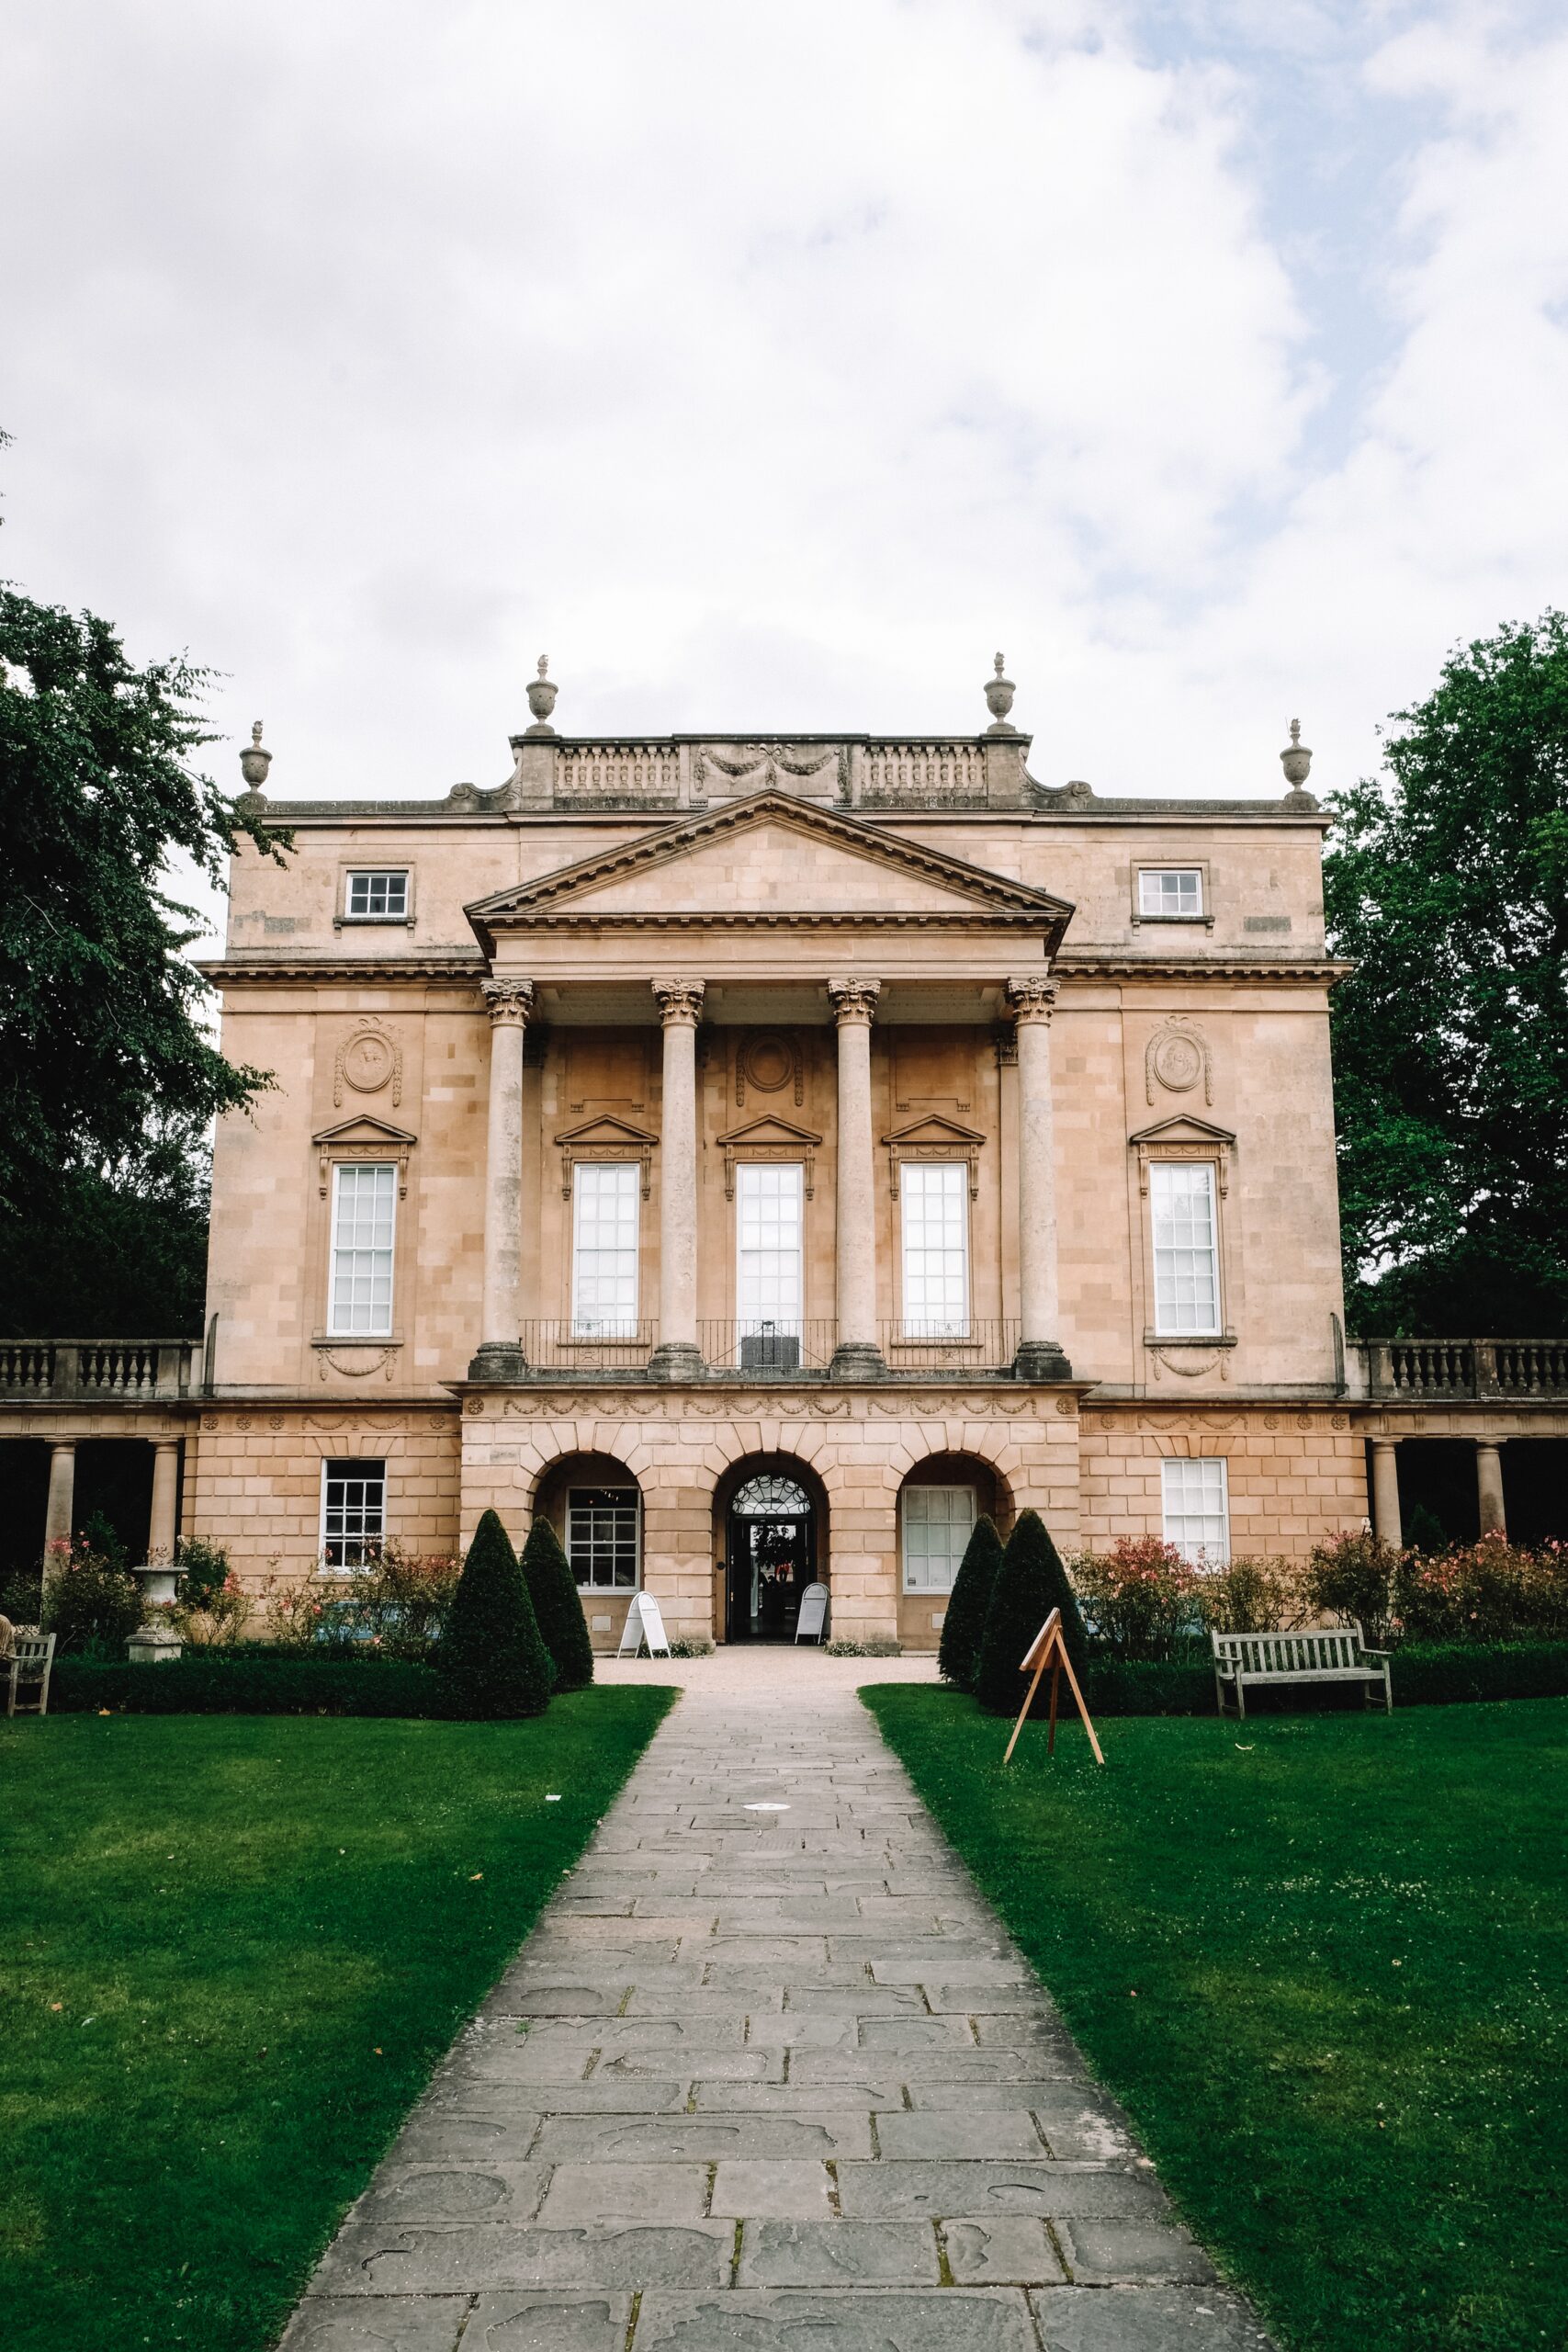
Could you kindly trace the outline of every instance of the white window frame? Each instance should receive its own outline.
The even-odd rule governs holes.
[[[1206,1158],[1151,1157],[1148,1165],[1149,1228],[1153,1290],[1153,1329],[1156,1338],[1222,1338],[1224,1330],[1221,1238],[1219,1222],[1220,1170],[1217,1160]],[[1178,1170],[1185,1177],[1200,1173],[1206,1178],[1209,1223],[1208,1257],[1212,1274],[1213,1313],[1211,1321],[1178,1321],[1161,1307],[1161,1254],[1173,1258],[1184,1252],[1195,1257],[1202,1253],[1196,1245],[1160,1240],[1161,1189]]]
[[[970,1216],[970,1170],[967,1161],[909,1159],[904,1161],[899,1171],[901,1337],[906,1340],[962,1340],[971,1336],[972,1293]],[[942,1189],[956,1202],[960,1239],[962,1299],[956,1314],[944,1311],[937,1315],[911,1311],[909,1297],[912,1246],[910,1226],[911,1201],[923,1193],[925,1177],[939,1170],[949,1180]]]
[[[1224,1457],[1169,1457],[1162,1461],[1162,1526],[1165,1541],[1175,1544],[1193,1566],[1215,1568],[1228,1565],[1231,1555],[1227,1460]],[[1194,1538],[1190,1532],[1194,1521],[1217,1524],[1218,1531],[1212,1540],[1204,1534]]]
[[[1206,923],[1212,921],[1207,865],[1201,860],[1173,860],[1136,864],[1133,870],[1134,922]],[[1194,904],[1179,903],[1185,893],[1177,891],[1177,903],[1167,904],[1161,885],[1165,877],[1191,877],[1195,883]],[[1147,902],[1145,893],[1151,884],[1153,903]]]
[[[350,924],[382,923],[406,924],[412,915],[412,872],[408,866],[397,865],[346,866],[344,871],[342,909],[339,921]],[[400,884],[400,904],[394,907],[388,903],[357,909],[353,905],[355,883],[367,885],[367,898],[375,896],[375,885],[381,884],[384,902],[389,896],[389,885]]]
[[[957,1571],[979,1515],[979,1500],[976,1487],[966,1483],[931,1484],[918,1480],[904,1487],[900,1517],[900,1538],[902,1589],[906,1595],[942,1597],[951,1593]],[[912,1500],[939,1495],[947,1498],[962,1495],[969,1499],[969,1517],[964,1528],[964,1542],[951,1560],[951,1574],[946,1583],[920,1582],[912,1576],[909,1541]],[[951,1526],[957,1522],[950,1519],[947,1523]]]
[[[393,1336],[395,1303],[398,1187],[398,1167],[395,1161],[343,1160],[333,1163],[330,1204],[326,1336],[333,1339],[385,1339]],[[368,1172],[385,1177],[388,1186],[389,1232],[386,1245],[373,1244],[367,1249],[339,1241],[340,1213],[344,1176],[358,1179]],[[338,1309],[338,1277],[340,1258],[360,1255],[386,1257],[387,1290],[384,1320],[344,1326],[335,1321]]]
[[[805,1276],[805,1166],[803,1161],[739,1161],[736,1164],[735,1242],[737,1331],[742,1336],[752,1337],[766,1331],[775,1335],[801,1337],[804,1329]],[[761,1196],[765,1188],[758,1180],[793,1178],[796,1216],[795,1278],[794,1304],[753,1306],[747,1303],[747,1261],[749,1253],[746,1241],[748,1193]]]
[[[575,1160],[572,1170],[571,1308],[571,1336],[575,1339],[603,1340],[636,1338],[638,1326],[640,1286],[641,1213],[642,1177],[639,1164],[631,1160]],[[581,1302],[583,1260],[589,1246],[583,1241],[584,1204],[592,1201],[599,1190],[597,1180],[606,1175],[616,1178],[615,1191],[631,1204],[631,1240],[626,1251],[630,1260],[629,1305],[618,1300],[609,1313],[584,1307]],[[621,1253],[623,1245],[593,1245],[598,1251]]]
[[[565,1549],[579,1592],[601,1595],[629,1594],[641,1589],[643,1571],[643,1533],[640,1490],[634,1486],[611,1487],[585,1485],[568,1488],[565,1498]],[[592,1552],[590,1558],[590,1581],[581,1581],[572,1554],[576,1496],[612,1496],[630,1505],[634,1515],[633,1533],[634,1550],[633,1575],[631,1584],[593,1581]]]
[[[380,1498],[377,1512],[378,1523],[373,1532],[362,1526],[352,1536],[340,1532],[334,1536],[329,1531],[330,1491],[334,1473],[344,1474],[351,1467],[362,1470],[372,1468],[375,1457],[345,1457],[337,1461],[322,1459],[319,1524],[319,1559],[327,1573],[347,1576],[359,1573],[370,1564],[362,1555],[367,1543],[383,1544],[387,1536],[388,1467],[384,1458],[378,1462]],[[328,1562],[328,1546],[333,1541],[344,1546],[353,1544],[360,1549],[360,1558]],[[364,1503],[359,1506],[361,1519],[367,1514]],[[340,1503],[340,1512],[348,1507]]]

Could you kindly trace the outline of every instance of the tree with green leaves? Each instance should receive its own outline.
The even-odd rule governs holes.
[[[579,1592],[568,1558],[552,1524],[542,1513],[535,1516],[521,1558],[521,1566],[542,1638],[555,1666],[554,1691],[558,1692],[588,1687],[593,1680],[593,1651]]]
[[[1393,718],[1383,775],[1337,795],[1324,881],[1330,944],[1356,967],[1331,997],[1347,1294],[1353,1328],[1393,1336],[1568,1332],[1568,616],[1551,609],[1532,624],[1514,624],[1450,654],[1430,695]]]
[[[479,1521],[461,1572],[434,1660],[446,1684],[448,1708],[455,1716],[470,1720],[514,1719],[540,1715],[547,1706],[554,1673],[515,1552],[498,1513],[488,1509]]]
[[[1004,1551],[993,1521],[984,1513],[977,1518],[961,1562],[945,1610],[938,1654],[939,1671],[942,1679],[960,1690],[973,1691],[987,1610]]]
[[[1054,1543],[1037,1512],[1030,1509],[1021,1513],[1005,1547],[987,1615],[974,1689],[980,1706],[989,1713],[1016,1714],[1026,1689],[1020,1664],[1054,1607],[1061,1611],[1064,1642],[1081,1685],[1089,1660],[1087,1635],[1076,1596]]]
[[[197,771],[195,757],[209,741],[197,709],[207,675],[177,658],[137,668],[110,624],[0,588],[0,1330],[121,1334],[199,1329],[206,1233],[206,1134],[215,1114],[245,1107],[270,1080],[265,1072],[226,1060],[206,1025],[210,987],[184,952],[203,931],[196,912],[170,892],[176,860],[221,888],[227,854],[241,838],[275,857],[289,843]]]

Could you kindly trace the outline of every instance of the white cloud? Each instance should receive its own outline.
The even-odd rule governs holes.
[[[236,740],[264,710],[279,792],[422,791],[500,776],[536,651],[551,651],[563,727],[976,727],[990,650],[1005,647],[1043,778],[1275,792],[1284,720],[1300,702],[1325,783],[1369,763],[1373,720],[1428,679],[1446,643],[1555,594],[1562,517],[1562,168],[1556,151],[1568,43],[1494,37],[1477,10],[1393,15],[1198,9],[1183,51],[1163,10],[981,0],[803,0],[786,12],[678,0],[660,7],[280,4],[258,17],[180,4],[118,15],[63,0],[28,17],[0,122],[15,237],[2,418],[15,430],[4,560],[33,591],[109,611],[145,654],[179,642],[227,671],[220,719]],[[1326,198],[1305,170],[1293,210],[1269,176],[1309,124],[1278,120],[1277,58],[1339,45],[1336,107],[1382,109],[1405,125],[1397,212],[1375,214],[1358,292],[1391,355],[1373,380],[1349,381],[1303,271]],[[1329,396],[1344,410],[1331,455],[1313,427]]]

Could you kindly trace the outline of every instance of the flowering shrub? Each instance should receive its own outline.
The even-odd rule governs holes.
[[[221,1576],[216,1579],[211,1568],[206,1568],[199,1580],[182,1577],[175,1603],[164,1612],[184,1642],[194,1647],[206,1648],[232,1645],[242,1638],[255,1609],[253,1597],[228,1566],[226,1555],[216,1550],[212,1556],[223,1565]]]
[[[1280,1630],[1301,1624],[1306,1611],[1299,1572],[1286,1560],[1237,1558],[1223,1568],[1200,1574],[1196,1597],[1206,1628],[1218,1633],[1247,1633]]]
[[[1435,1556],[1413,1551],[1401,1556],[1394,1579],[1395,1613],[1400,1634],[1408,1640],[1494,1642],[1530,1635],[1568,1635],[1568,1546],[1553,1542],[1534,1552],[1513,1546],[1499,1534],[1487,1534],[1475,1543]]]
[[[58,1539],[48,1545],[42,1600],[42,1629],[55,1634],[57,1649],[62,1653],[120,1659],[127,1642],[142,1622],[144,1613],[141,1588],[127,1568],[83,1535],[73,1539]]]
[[[429,1659],[439,1636],[457,1583],[461,1562],[447,1555],[414,1554],[388,1540],[366,1566],[351,1571],[311,1569],[301,1577],[274,1576],[266,1587],[265,1618],[270,1639],[286,1649],[299,1651],[333,1647],[362,1656],[367,1652],[410,1662]]]
[[[1304,1595],[1314,1611],[1359,1622],[1369,1645],[1382,1646],[1391,1634],[1393,1612],[1393,1584],[1402,1555],[1370,1532],[1346,1532],[1312,1549],[1303,1579]]]
[[[1090,1632],[1120,1659],[1168,1660],[1182,1650],[1202,1623],[1198,1597],[1200,1574],[1175,1545],[1153,1536],[1119,1539],[1107,1553],[1082,1555],[1072,1563],[1072,1577],[1082,1598]]]

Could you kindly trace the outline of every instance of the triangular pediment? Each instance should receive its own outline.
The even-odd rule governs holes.
[[[1234,1145],[1236,1139],[1234,1132],[1191,1115],[1177,1115],[1148,1125],[1129,1137],[1130,1145],[1171,1144],[1196,1144]]]
[[[828,919],[896,922],[911,916],[1039,927],[1058,939],[1073,910],[1068,901],[880,829],[842,811],[827,809],[771,788],[621,843],[471,904],[466,912],[487,948],[497,932],[562,921],[680,921],[683,916],[731,922]]]
[[[818,1147],[823,1139],[820,1135],[775,1114],[764,1114],[729,1130],[716,1138],[720,1145],[729,1149],[781,1146]]]
[[[639,1148],[657,1144],[660,1139],[655,1131],[611,1114],[601,1114],[587,1119],[555,1136],[557,1145],[569,1145],[574,1148],[625,1146]]]
[[[910,1146],[944,1145],[967,1147],[987,1141],[984,1132],[940,1114],[931,1113],[908,1121],[881,1138],[885,1145]]]
[[[368,1114],[362,1114],[316,1133],[310,1140],[318,1147],[355,1144],[413,1146],[418,1138],[407,1131]]]

